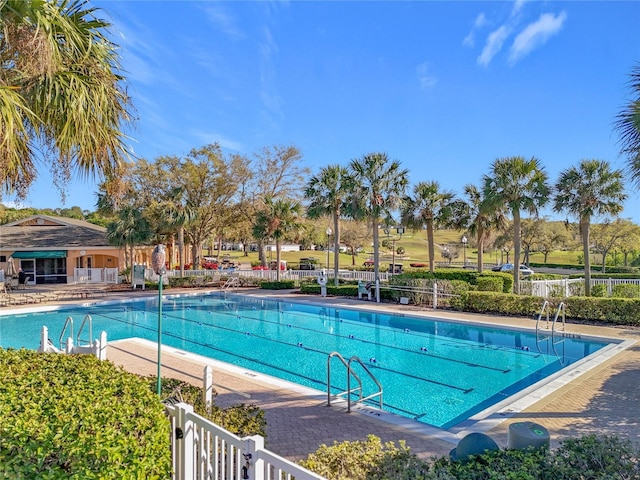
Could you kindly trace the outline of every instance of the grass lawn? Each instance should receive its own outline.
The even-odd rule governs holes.
[[[400,237],[397,233],[389,238],[396,238],[396,249],[402,246],[405,250],[405,255],[396,254],[395,261],[406,265],[410,263],[428,263],[428,249],[426,231],[414,232],[409,231]],[[460,240],[462,236],[460,232],[449,230],[435,232],[435,253],[436,261],[445,261],[441,254],[441,247],[445,246],[456,255],[454,262],[462,262],[464,255],[463,245]],[[301,258],[312,257],[316,259],[318,268],[326,267],[327,260],[327,251],[305,251],[295,252],[281,252],[281,259],[294,264],[298,264]],[[361,267],[364,261],[373,257],[373,248],[369,247],[356,256],[354,263],[351,255],[344,253],[339,254],[339,262],[340,268],[350,269],[354,266]],[[577,264],[582,251],[554,251],[548,255],[548,263]],[[245,263],[258,262],[258,252],[250,252],[248,256],[244,256],[244,251],[221,251],[219,256],[229,255],[232,261]],[[500,251],[489,250],[484,253],[484,261],[486,265],[506,262],[506,256],[502,257]],[[391,249],[380,247],[380,258],[382,264],[391,263],[393,257]],[[477,262],[477,249],[467,246],[466,251],[467,261],[471,263]],[[530,261],[536,263],[543,263],[545,256],[541,253],[531,253]],[[275,252],[267,252],[267,258],[275,261],[276,257]],[[329,251],[329,265],[333,267],[334,253]],[[380,237],[381,242],[387,238],[383,233]],[[211,256],[216,256],[217,251],[213,251]],[[509,260],[513,258],[512,252]],[[596,258],[591,258],[593,263]],[[207,251],[205,255],[209,256]]]

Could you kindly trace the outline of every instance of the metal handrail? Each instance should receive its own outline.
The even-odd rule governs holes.
[[[547,324],[545,328],[548,328],[549,322],[549,317],[550,313],[549,308],[550,308],[549,303],[546,299],[543,304],[540,312],[537,319],[536,324],[536,334],[538,333],[539,327],[539,323],[546,309],[546,312]]]
[[[87,320],[88,320],[89,326],[89,337],[87,343],[87,345],[91,345],[93,336],[92,331],[92,319],[91,315],[87,314],[84,318],[78,332],[76,339],[76,344],[77,346],[81,346],[82,339],[81,338],[81,334]]]
[[[552,328],[552,341],[554,340],[555,330],[555,326],[561,311],[562,311],[562,331],[565,331],[565,327],[566,307],[564,303],[565,302],[560,302],[553,321]]]
[[[383,409],[383,388],[381,384],[359,357],[353,355],[347,362],[339,352],[332,352],[328,354],[327,363],[327,405],[331,406],[331,361],[333,357],[337,357],[345,367],[347,372],[347,390],[339,393],[334,396],[339,397],[347,396],[347,413],[351,413],[351,407],[352,403],[356,404],[379,396],[379,401],[380,409]],[[366,397],[363,397],[363,388],[362,381],[352,367],[354,361],[360,365],[378,387],[378,391]],[[358,387],[351,389],[351,379],[352,375],[357,380]],[[352,401],[351,396],[352,393],[358,393],[359,397],[357,401]]]
[[[349,364],[340,353],[335,351],[328,354],[327,365],[327,406],[331,406],[331,360],[333,357],[337,357],[345,367],[347,371],[348,383],[348,387],[347,391],[341,392],[335,395],[337,397],[341,397],[345,395],[349,398],[351,393],[359,391],[360,393],[360,398],[362,398],[362,382],[358,375],[354,372],[351,372]],[[351,391],[349,379],[351,374],[355,377],[358,383],[359,387],[352,390]]]
[[[65,348],[63,341],[65,332],[66,332],[68,325],[70,328],[70,337],[73,338],[73,320],[71,316],[69,316],[66,320],[60,335],[59,340],[60,350],[64,352]]]
[[[360,385],[360,399],[353,403],[358,403],[363,402],[369,399],[379,396],[379,408],[383,410],[383,387],[377,379],[360,359],[360,358],[356,356],[352,356],[349,360],[348,365],[348,373],[355,375],[352,369],[351,364],[353,361],[357,361],[363,368],[370,378],[374,381],[378,388],[378,392],[375,393],[363,398],[362,395],[362,388]],[[351,397],[347,396],[348,404],[347,412],[350,413],[351,409]],[[351,375],[348,375],[347,380],[347,390],[350,390],[350,379]]]

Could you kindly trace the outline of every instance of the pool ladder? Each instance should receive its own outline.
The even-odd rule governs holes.
[[[536,343],[539,351],[541,352],[540,347],[540,343],[549,339],[550,337],[553,351],[556,356],[559,356],[555,347],[556,345],[565,341],[564,337],[556,341],[555,334],[555,330],[557,322],[561,314],[562,327],[562,331],[565,331],[566,309],[564,302],[560,302],[557,309],[551,325],[551,335],[542,336],[540,332],[540,322],[544,314],[546,313],[546,326],[544,327],[547,331],[549,329],[550,315],[550,304],[545,300],[537,319],[536,324]]]
[[[379,408],[383,409],[383,387],[372,373],[359,357],[353,355],[348,361],[338,352],[333,352],[328,355],[327,364],[327,406],[331,406],[331,361],[334,357],[338,358],[345,367],[347,371],[347,390],[336,394],[335,397],[346,397],[347,401],[347,413],[351,413],[351,405],[363,402],[370,399],[378,397],[379,404]],[[352,367],[353,362],[358,363],[377,386],[378,391],[368,396],[363,397],[363,390],[362,381]],[[358,386],[352,389],[351,386],[351,379],[352,375],[356,379]],[[356,401],[352,400],[352,393],[358,393],[359,397]]]
[[[83,340],[81,337],[82,332],[86,324],[88,323],[88,339],[84,343],[87,345],[91,345],[92,340],[93,336],[92,331],[92,320],[91,315],[87,314],[84,318],[79,329],[75,342],[76,346],[83,346]],[[66,320],[60,335],[59,340],[60,350],[63,351],[65,350],[65,338],[74,338],[74,326],[73,319],[70,315]],[[65,337],[65,332],[66,334],[68,330],[68,336]]]

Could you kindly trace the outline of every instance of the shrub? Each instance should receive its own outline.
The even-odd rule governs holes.
[[[262,281],[259,286],[263,289],[279,290],[284,289],[291,289],[295,288],[295,282],[292,280],[280,280],[279,282],[275,281]]]
[[[503,292],[504,285],[504,281],[502,278],[495,276],[482,276],[477,278],[477,291],[484,291]]]
[[[640,298],[640,285],[630,284],[619,284],[613,286],[612,289],[611,297],[620,298]]]
[[[447,456],[421,461],[401,440],[399,448],[391,442],[383,445],[379,438],[369,435],[366,441],[342,442],[329,447],[324,445],[302,462],[303,466],[331,480],[454,480],[504,479],[509,480],[587,479],[593,480],[618,479],[640,479],[639,450],[636,444],[610,436],[598,437],[594,435],[564,441],[555,452],[544,449],[514,450],[498,450],[472,457],[468,462],[454,462]]]
[[[604,284],[596,284],[591,286],[591,296],[596,297],[603,297],[607,296],[607,286]],[[584,288],[584,284],[582,284],[583,289]]]
[[[27,350],[0,350],[0,417],[0,478],[52,478],[113,479],[131,478],[162,479],[170,477],[171,467],[169,438],[170,426],[162,404],[143,380],[106,361],[100,361],[92,355],[71,355],[43,354]]]
[[[266,423],[264,411],[253,405],[240,404],[226,408],[222,408],[215,405],[216,391],[212,396],[212,404],[209,408],[204,401],[203,389],[180,380],[168,378],[162,378],[161,395],[163,399],[176,398],[195,407],[193,411],[241,437],[255,435],[266,437]],[[157,376],[145,377],[151,389],[156,392]]]

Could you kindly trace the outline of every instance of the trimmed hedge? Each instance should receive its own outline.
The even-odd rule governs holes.
[[[296,288],[294,280],[282,280],[278,281],[264,281],[260,282],[260,288],[264,289],[277,290],[288,289],[292,289]]]
[[[377,436],[369,435],[366,441],[336,442],[331,446],[323,445],[301,463],[305,467],[332,480],[482,480],[486,479],[529,480],[572,479],[589,480],[640,479],[640,466],[638,462],[640,451],[638,445],[614,436],[602,436],[588,435],[581,438],[565,440],[557,450],[538,449],[522,450],[498,450],[472,457],[467,462],[454,462],[447,456],[421,461],[402,440],[397,448],[393,442],[383,444]]]
[[[640,299],[587,297],[581,296],[574,296],[566,298],[552,298],[548,299],[552,312],[558,308],[560,302],[564,302],[566,309],[566,317],[577,320],[600,321],[619,325],[640,326]],[[492,313],[506,315],[531,316],[539,313],[544,299],[534,296],[508,294],[480,291],[469,291],[451,302],[451,306],[462,311],[482,313]]]
[[[171,465],[169,437],[170,425],[161,403],[144,380],[106,361],[100,361],[92,355],[73,355],[43,354],[28,350],[0,350],[0,461],[0,478],[25,479],[37,478],[48,479],[76,478],[81,479],[170,479]]]

